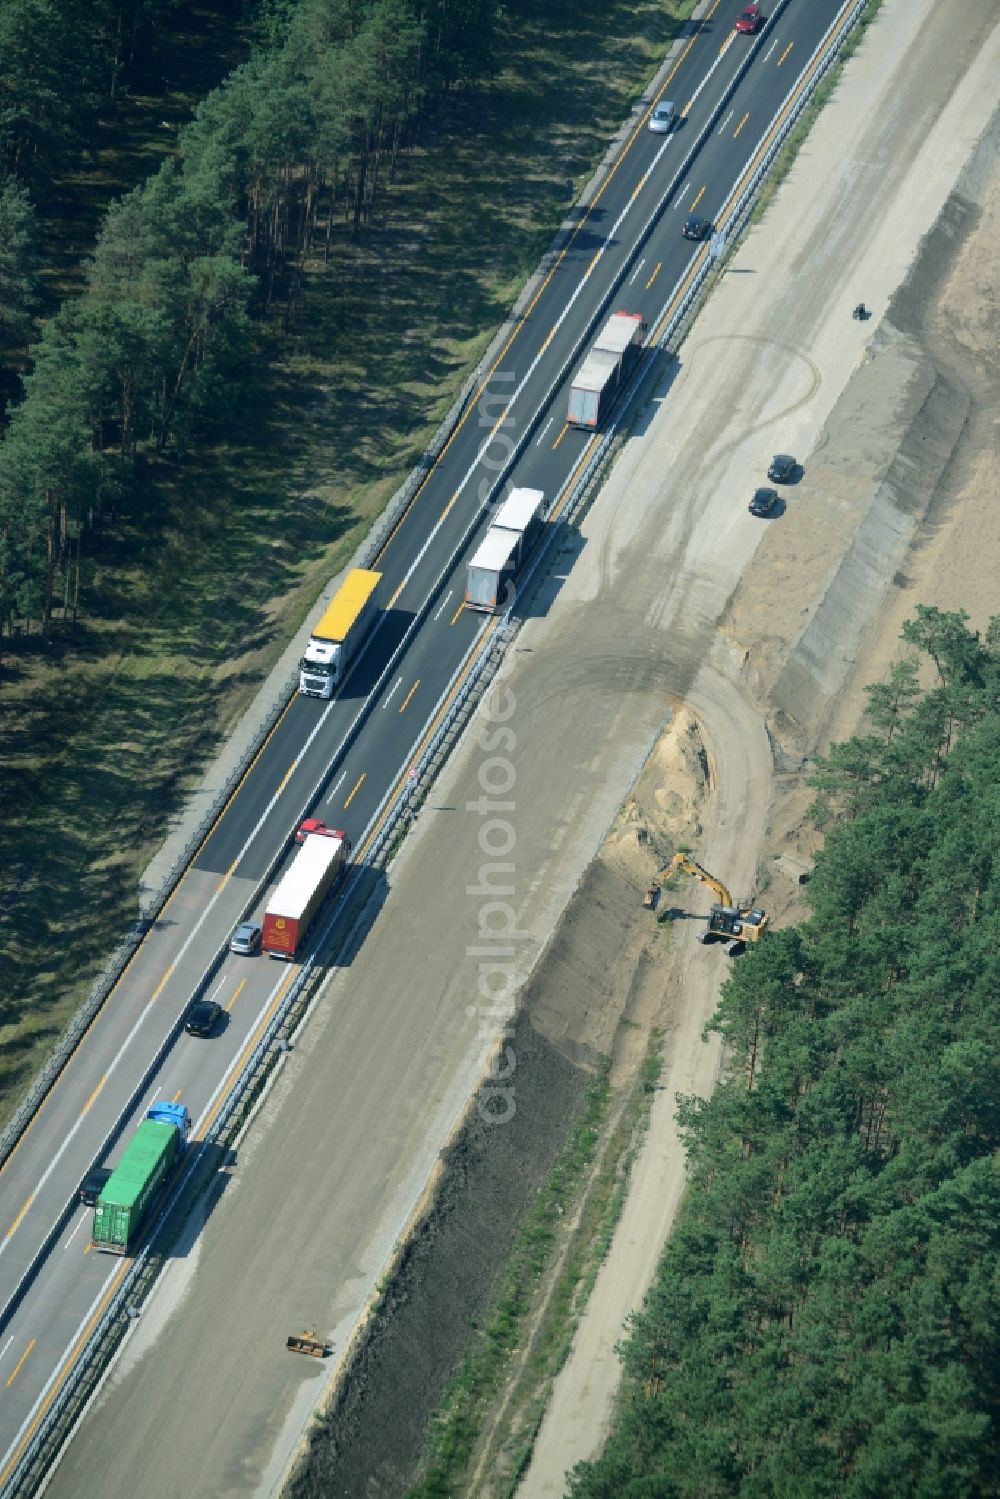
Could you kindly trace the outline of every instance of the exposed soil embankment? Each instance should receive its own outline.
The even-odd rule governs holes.
[[[806,819],[810,758],[835,733],[852,732],[864,708],[863,688],[898,652],[899,625],[920,598],[983,613],[992,567],[991,487],[982,483],[1000,377],[996,360],[996,291],[984,289],[983,274],[995,242],[997,183],[982,171],[987,142],[936,225],[810,454],[784,524],[773,526],[729,601],[722,627],[744,657],[744,675],[771,728],[777,774],[771,829],[761,861],[771,916],[793,918],[818,837]],[[419,1475],[433,1416],[451,1373],[480,1339],[479,1327],[501,1282],[510,1248],[584,1106],[588,1084],[601,1057],[612,1057],[612,1085],[633,1087],[651,1029],[664,1028],[668,1055],[678,1000],[670,931],[689,933],[687,925],[654,924],[639,903],[652,874],[679,844],[698,845],[703,798],[712,792],[710,765],[696,723],[679,712],[649,760],[617,822],[583,879],[522,995],[515,1032],[517,1114],[509,1125],[490,1128],[473,1112],[445,1156],[433,1204],[410,1239],[334,1404],[318,1428],[290,1492],[298,1496],[333,1493],[401,1495]],[[504,1494],[532,1432],[537,1391],[518,1405],[516,1368],[492,1429],[487,1415],[474,1450],[470,1493]],[[965,516],[983,542],[977,568],[950,550]],[[531,1338],[548,1311],[539,1300],[525,1321],[518,1346],[532,1357]],[[677,891],[661,906],[679,916],[688,896]]]
[[[837,406],[795,492],[796,508],[813,512],[814,525],[775,527],[736,591],[723,625],[746,651],[746,669],[755,696],[773,720],[804,743],[814,740],[884,606],[887,581],[904,582],[903,565],[908,549],[951,464],[968,417],[969,395],[964,386],[940,367],[915,339],[888,322],[881,326]],[[802,601],[798,614],[788,611],[789,593]]]
[[[671,951],[668,933],[641,907],[641,894],[674,837],[697,829],[691,810],[704,788],[707,763],[690,716],[681,715],[656,747],[606,844],[587,871],[523,991],[509,1044],[513,1054],[515,1111],[504,1124],[488,1124],[474,1106],[446,1152],[430,1206],[402,1250],[328,1411],[313,1429],[308,1450],[288,1489],[295,1499],[338,1493],[401,1496],[415,1480],[428,1447],[429,1423],[464,1355],[481,1343],[481,1324],[496,1297],[513,1242],[582,1115],[589,1086],[606,1060],[614,1098],[620,1102],[637,1086],[653,1027],[669,1027],[673,996],[666,981]],[[519,1334],[522,1346],[545,1314],[548,1287],[542,1286]],[[496,1460],[506,1468],[514,1454],[504,1450]]]
[[[516,1024],[514,1038],[516,1111],[504,1124],[489,1125],[473,1110],[445,1155],[433,1203],[405,1246],[332,1408],[314,1428],[308,1458],[287,1490],[296,1499],[334,1494],[394,1496],[406,1493],[426,1438],[428,1418],[441,1398],[447,1378],[459,1362],[494,1294],[519,1221],[545,1179],[581,1106],[592,1073],[576,1065],[536,1031],[526,1013]]]
[[[799,889],[820,839],[805,813],[813,794],[806,781],[813,755],[834,740],[857,732],[865,709],[864,684],[881,679],[905,650],[899,631],[918,603],[967,611],[980,629],[996,611],[997,529],[996,412],[1000,381],[1000,116],[995,116],[920,251],[809,459],[796,501],[825,511],[829,528],[813,531],[809,552],[801,529],[774,528],[730,600],[724,629],[745,653],[744,676],[767,719],[776,753],[776,789],[766,864],[770,872],[769,905],[788,920],[804,912]],[[790,620],[786,597],[813,580],[816,604]]]

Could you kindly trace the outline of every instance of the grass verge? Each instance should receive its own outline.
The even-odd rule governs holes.
[[[434,1431],[429,1469],[422,1482],[410,1492],[410,1499],[434,1499],[459,1492],[480,1431],[480,1421],[499,1388],[510,1357],[516,1349],[523,1319],[529,1314],[535,1294],[557,1242],[561,1222],[572,1209],[594,1155],[613,1099],[606,1064],[590,1086],[583,1115],[512,1246],[502,1289],[486,1319],[476,1347],[466,1354],[433,1420]]]
[[[346,230],[335,236],[329,264],[312,266],[302,313],[292,332],[267,323],[258,332],[258,382],[227,445],[180,460],[146,463],[143,527],[126,512],[108,517],[104,535],[84,565],[82,622],[64,638],[28,641],[5,665],[0,733],[0,795],[7,810],[0,849],[0,1121],[9,1115],[134,913],[140,875],[187,794],[332,574],[338,569],[419,455],[561,220],[567,176],[582,183],[692,8],[691,0],[667,8],[656,0],[554,1],[546,8],[512,5],[509,66],[489,87],[450,98],[404,159],[382,203],[381,217],[354,240]]]
[[[426,1477],[409,1494],[408,1499],[442,1499],[446,1496],[475,1493],[478,1499],[510,1499],[528,1465],[554,1379],[564,1363],[624,1205],[631,1167],[646,1129],[653,1090],[660,1075],[662,1035],[653,1032],[639,1079],[617,1097],[604,1070],[592,1085],[582,1121],[560,1157],[548,1183],[514,1245],[501,1294],[484,1325],[480,1344],[467,1354],[436,1415]]]

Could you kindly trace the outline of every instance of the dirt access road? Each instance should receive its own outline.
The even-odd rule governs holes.
[[[745,664],[763,632],[741,633],[735,614],[757,567],[779,568],[781,616],[768,622],[768,639],[794,641],[829,589],[815,561],[798,576],[779,548],[824,549],[833,508],[845,514],[836,545],[851,551],[849,521],[871,488],[810,454],[856,365],[886,391],[867,400],[879,432],[899,424],[916,362],[894,343],[869,360],[884,311],[980,129],[990,85],[985,70],[965,115],[953,117],[956,82],[979,57],[986,70],[993,0],[939,0],[942,35],[925,0],[889,0],[884,21],[904,26],[899,37],[878,28],[853,64],[842,93],[870,80],[836,133],[811,137],[802,164],[716,294],[686,347],[670,395],[655,403],[517,639],[504,682],[510,736],[490,750],[480,721],[462,743],[391,871],[391,892],[351,967],[335,974],[202,1225],[194,1225],[48,1489],[51,1495],[130,1494],[141,1471],[144,1495],[274,1493],[364,1310],[421,1202],[503,1017],[503,1007],[483,1004],[479,951],[490,898],[482,893],[485,784],[509,778],[513,919],[508,994],[535,966],[674,706],[686,702],[702,715],[715,782],[696,849],[741,892],[751,890],[767,816],[772,758],[757,677],[785,669],[779,650]],[[588,1080],[587,1043],[601,1040],[601,1009],[573,1014],[573,996],[598,995],[614,956],[616,926],[573,904],[577,932],[601,931],[605,944],[573,944],[573,925],[561,929],[573,972],[561,1018],[549,1011],[516,1057],[517,1112],[508,1129],[494,1128],[489,1189],[475,1217],[462,1194],[472,1158],[452,1178],[451,1258],[415,1292],[428,1311],[409,1342],[383,1365],[381,1417],[357,1446],[357,1465],[323,1492],[402,1494],[443,1382],[499,1276],[511,1227],[547,1172]],[[599,1284],[593,1303],[604,1332],[577,1369],[576,1396],[598,1437],[617,1370],[608,1353],[625,1309],[640,1296],[684,1176],[664,1092],[630,1206],[616,1241],[626,1305],[608,1308]],[[667,1047],[670,1088],[711,1086],[716,1059],[698,1038],[726,960],[680,937],[682,1001]],[[794,450],[808,463],[805,481],[789,491],[787,513],[765,525],[746,515],[747,496],[775,448]],[[333,1339],[337,1355],[325,1368],[284,1353],[286,1332],[308,1324]],[[550,1470],[558,1493],[564,1467],[591,1448],[576,1425],[555,1419],[566,1439]],[[847,311],[861,294],[876,308],[875,326],[852,324]],[[377,1392],[356,1379],[362,1424]],[[882,450],[873,431],[863,454],[874,475]],[[920,105],[908,116],[903,102],[911,69]],[[692,882],[690,906],[703,911],[709,902]],[[824,483],[840,483],[834,508]],[[926,24],[926,52],[913,51]]]
[[[741,883],[750,849],[785,862],[767,900],[773,911],[792,904],[795,870],[806,865],[811,846],[801,819],[810,794],[798,774],[784,777],[771,803],[770,760],[747,791],[747,747],[767,716],[780,767],[856,729],[863,706],[862,684],[879,676],[898,653],[899,627],[918,600],[969,611],[980,628],[996,608],[998,489],[995,464],[1000,197],[995,127],[931,241],[924,242],[996,107],[1000,36],[995,6],[957,0],[887,1],[765,219],[749,236],[682,351],[683,374],[670,395],[668,422],[615,473],[605,500],[616,514],[612,547],[622,546],[621,521],[659,491],[665,471],[678,488],[691,447],[703,455],[696,495],[715,483],[734,497],[731,531],[715,538],[719,554],[744,523],[738,501],[758,481],[774,448],[796,453],[806,471],[719,618],[719,672],[697,677],[687,696],[714,756],[716,797],[707,802],[704,860]],[[683,1186],[683,1159],[673,1120],[676,1093],[708,1092],[719,1067],[717,1046],[698,1040],[715,1002],[715,985],[700,953],[677,950],[685,1008],[668,1044],[667,1069],[622,1219],[542,1424],[518,1499],[561,1496],[572,1464],[600,1450],[620,1372],[614,1346],[654,1270]],[[901,519],[887,526],[872,495],[892,472],[893,455],[904,458],[914,531]],[[698,604],[718,595],[719,573],[688,552],[684,572],[670,584]],[[817,618],[830,669],[817,669],[809,620]],[[876,315],[866,326],[851,322],[848,309],[862,296]],[[938,293],[943,301],[936,325],[925,326],[921,314]],[[894,323],[881,325],[891,298],[912,272],[892,309]],[[957,264],[952,256],[962,234],[970,237]],[[890,533],[874,542],[865,526]],[[767,812],[771,837],[759,838]]]

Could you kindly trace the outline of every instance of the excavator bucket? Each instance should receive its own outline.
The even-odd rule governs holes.
[[[329,1353],[329,1345],[314,1331],[305,1331],[298,1334],[289,1335],[286,1340],[286,1348],[291,1351],[322,1359]]]

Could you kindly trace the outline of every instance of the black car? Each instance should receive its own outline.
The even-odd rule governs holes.
[[[786,483],[791,480],[797,467],[795,457],[785,454],[777,454],[773,458],[766,476],[774,482]]]
[[[79,1201],[86,1206],[91,1207],[95,1206],[105,1185],[112,1175],[111,1169],[100,1167],[95,1167],[90,1170],[83,1179],[78,1190]]]
[[[683,238],[699,241],[705,239],[711,232],[711,223],[707,219],[692,215],[685,220],[682,230]]]
[[[214,1029],[222,1012],[222,1006],[213,1000],[203,1000],[194,1004],[188,1014],[184,1027],[185,1031],[192,1036],[204,1037],[210,1035]]]
[[[749,510],[752,515],[761,517],[770,514],[779,498],[775,490],[768,488],[758,488],[754,493],[749,505]]]

